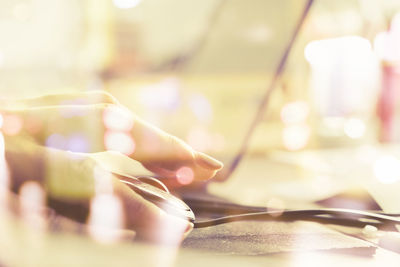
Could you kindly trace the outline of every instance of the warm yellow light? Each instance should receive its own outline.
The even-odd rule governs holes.
[[[134,119],[132,113],[127,109],[119,106],[113,105],[109,107],[108,107],[104,110],[103,117],[103,121],[106,128],[111,130],[122,131],[130,131],[132,128],[134,123]]]
[[[372,47],[370,41],[362,37],[358,36],[347,36],[343,37],[321,40],[313,41],[307,44],[304,51],[304,55],[306,59],[311,65],[316,66],[331,66],[333,62],[337,61],[338,55],[346,56],[350,56],[355,61],[364,62],[365,55],[372,54]]]
[[[133,8],[140,4],[141,0],[113,0],[114,5],[118,8],[125,9]]]
[[[400,160],[393,156],[388,155],[386,156],[380,157],[380,158],[376,160],[373,166],[374,173],[376,178],[382,183],[387,184],[391,184],[396,182],[400,180]]]
[[[45,226],[45,222],[42,211],[45,206],[45,194],[43,188],[37,182],[31,181],[23,183],[19,192],[20,200],[20,207],[23,219],[30,225],[37,228],[41,229]]]
[[[370,225],[366,225],[362,230],[362,234],[367,238],[371,239],[372,238],[377,238],[378,232],[378,228],[374,226]]]
[[[344,125],[344,131],[347,136],[353,139],[361,138],[364,135],[366,126],[365,127],[365,123],[360,119],[354,118],[350,118],[352,119],[347,120]]]
[[[111,194],[102,194],[95,196],[91,203],[90,207],[89,226],[90,226],[89,231],[92,237],[96,240],[103,243],[109,243],[117,241],[121,238],[121,232],[117,231],[123,228],[125,220],[123,210],[123,206],[119,198]]]
[[[307,103],[303,101],[295,101],[297,102],[286,103],[288,104],[284,105],[281,111],[281,118],[282,120],[285,124],[300,123],[304,122],[307,118],[309,114],[309,107]]]
[[[298,150],[304,148],[307,144],[310,137],[310,135],[311,131],[309,126],[305,124],[299,124],[301,125],[296,125],[286,126],[283,130],[283,137],[282,135],[284,147],[285,146],[288,150]]]
[[[107,131],[104,137],[104,141],[106,149],[110,151],[116,151],[126,155],[130,155],[134,153],[135,147],[135,143],[132,136],[129,134],[124,132],[108,131]]]
[[[273,211],[277,212],[271,215],[275,217],[276,217],[280,216],[283,212],[285,208],[285,204],[281,199],[275,198],[270,198],[267,203],[267,207],[268,211]]]
[[[108,171],[100,167],[96,166],[93,171],[93,176],[95,180],[95,190],[96,194],[111,194],[113,193],[112,174]]]

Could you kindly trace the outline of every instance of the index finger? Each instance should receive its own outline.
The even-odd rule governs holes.
[[[31,119],[38,120],[43,124],[38,132],[26,132],[24,127],[19,134],[26,133],[33,137],[41,145],[58,145],[59,138],[62,146],[55,148],[78,152],[99,152],[107,150],[120,152],[139,162],[153,172],[161,176],[173,178],[181,185],[189,184],[195,180],[206,180],[212,178],[223,166],[221,162],[205,154],[196,151],[180,139],[157,128],[144,121],[125,108],[118,105],[108,104],[98,104],[94,105],[66,106],[55,106],[39,107],[7,111],[18,116],[24,123]],[[73,151],[84,147],[85,151]],[[80,140],[75,140],[78,136]]]

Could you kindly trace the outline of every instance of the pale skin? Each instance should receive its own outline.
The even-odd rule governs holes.
[[[92,156],[105,154],[114,172],[134,176],[128,169],[122,169],[117,163],[122,160],[126,163],[137,161],[156,175],[169,178],[171,186],[180,186],[176,179],[183,167],[194,182],[207,180],[213,177],[222,167],[222,162],[194,150],[181,140],[147,123],[120,105],[114,97],[104,92],[82,93],[50,95],[36,98],[0,103],[1,114],[5,117],[10,116],[17,116],[23,127],[16,133],[7,134],[6,127],[4,133],[6,149],[6,159],[10,169],[12,189],[18,193],[18,187],[26,181],[36,181],[42,185],[49,197],[48,205],[62,213],[70,203],[86,206],[94,193],[92,188],[85,190],[85,183],[93,185],[93,170],[98,167],[109,170],[110,166],[104,166],[103,162]],[[194,227],[190,223],[167,214],[120,182],[113,173],[112,178],[112,191],[122,202],[125,212],[125,227],[136,232],[136,236],[145,240],[157,241],[157,233],[163,224],[174,225],[183,229],[182,235],[186,234]],[[50,135],[70,136],[77,132],[84,137],[86,153],[75,153],[47,147]],[[120,133],[128,137],[126,146],[121,146],[124,154],[117,152],[103,152],[110,149],[106,137],[115,132]],[[84,186],[77,186],[76,181],[80,179]],[[73,213],[72,205],[67,213]]]

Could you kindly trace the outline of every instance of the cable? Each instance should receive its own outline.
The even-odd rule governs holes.
[[[385,229],[392,228],[396,225],[400,225],[400,219],[384,214],[347,209],[310,209],[306,210],[295,210],[275,211],[260,212],[226,216],[214,219],[194,222],[194,228],[202,228],[238,221],[256,220],[257,221],[296,221],[294,220],[310,221],[327,224],[334,224],[343,226],[364,227],[367,225],[371,225],[376,227],[379,229]]]

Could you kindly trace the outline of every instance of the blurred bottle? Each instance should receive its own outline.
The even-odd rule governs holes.
[[[380,120],[380,141],[385,142],[400,142],[400,60],[400,14],[397,14],[393,19],[389,30],[385,32],[380,33],[376,36],[374,44],[375,50],[381,61],[381,70],[382,74],[381,81],[381,88],[377,110],[378,116]]]

